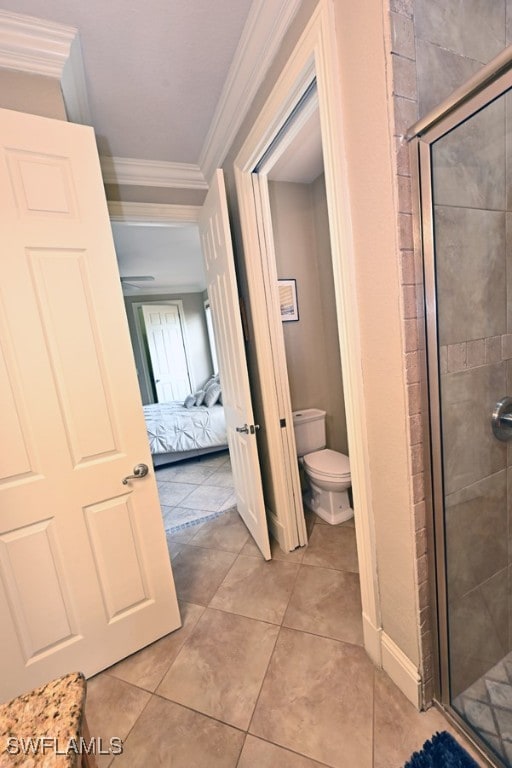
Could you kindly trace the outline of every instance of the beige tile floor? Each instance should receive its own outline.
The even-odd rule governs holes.
[[[311,533],[308,547],[286,555],[273,545],[274,560],[265,563],[237,514],[229,512],[216,519],[178,533],[170,542],[173,570],[182,613],[183,627],[88,681],[87,713],[91,735],[102,737],[105,745],[113,735],[124,740],[124,753],[116,757],[100,756],[98,765],[133,768],[320,768],[398,768],[437,730],[449,729],[442,715],[434,709],[419,714],[387,676],[371,664],[362,645],[361,611],[354,525],[350,522],[334,528],[310,517],[308,521]]]

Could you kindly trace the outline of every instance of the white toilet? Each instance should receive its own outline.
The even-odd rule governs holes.
[[[304,500],[306,505],[326,522],[335,525],[350,519],[354,514],[347,494],[351,484],[350,465],[348,456],[336,451],[326,448],[325,411],[318,409],[305,409],[293,413],[293,420],[297,452],[307,480],[308,487]]]

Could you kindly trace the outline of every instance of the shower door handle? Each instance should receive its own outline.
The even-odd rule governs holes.
[[[497,402],[492,414],[491,420],[493,432],[496,438],[504,442],[512,440],[512,397],[506,396]]]

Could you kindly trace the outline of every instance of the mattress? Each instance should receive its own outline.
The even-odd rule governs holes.
[[[182,402],[166,402],[147,405],[143,407],[151,453],[156,454],[174,452],[180,452],[218,446],[227,446],[227,436],[223,406],[218,404],[211,407],[202,406],[184,407]]]

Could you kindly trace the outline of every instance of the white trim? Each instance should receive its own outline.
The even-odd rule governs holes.
[[[114,201],[108,201],[108,207],[111,221],[137,224],[141,223],[168,226],[190,223],[197,223],[201,206],[192,206]]]
[[[363,611],[362,617],[363,629],[364,647],[370,658],[377,667],[382,667],[382,652],[381,641],[382,629],[375,626]]]
[[[392,680],[417,709],[421,709],[422,705],[421,684],[421,677],[416,667],[404,653],[385,632],[382,632],[381,637],[382,667]]]
[[[201,170],[198,165],[163,161],[142,160],[131,158],[101,156],[100,161],[104,183],[109,183],[127,185],[172,188],[207,190],[208,186]]]
[[[350,454],[361,587],[362,610],[368,625],[377,629],[381,627],[374,534],[374,524],[370,488],[365,401],[360,362],[361,358],[353,244],[345,156],[336,48],[334,11],[331,0],[321,0],[282,72],[235,161],[235,171],[247,269],[254,269],[260,258],[257,234],[255,204],[251,180],[252,171],[304,91],[306,85],[315,75],[317,80],[325,167],[325,175],[337,310]],[[375,658],[375,641],[367,650]]]
[[[72,43],[69,57],[61,77],[61,86],[68,119],[71,122],[87,125],[92,125],[92,120],[89,107],[85,73],[79,35],[77,34]]]
[[[266,511],[269,532],[282,550],[286,552],[290,550],[287,540],[286,532],[283,526],[274,513],[267,508]]]
[[[204,144],[199,157],[199,163],[205,178],[209,180],[217,168],[222,166],[227,150],[231,145],[281,43],[285,33],[301,4],[301,0],[255,0],[252,4],[251,9],[235,54]]]
[[[13,69],[60,79],[65,65],[70,53],[71,44],[78,33],[76,28],[50,22],[30,16],[23,15],[0,10],[0,67],[9,69]]]
[[[54,78],[60,81],[68,118],[72,122],[87,124],[91,123],[81,49],[78,32],[76,28],[25,15],[0,10],[0,67]]]
[[[286,127],[286,133],[282,137],[275,148],[270,152],[270,156],[258,169],[259,173],[268,174],[300,133],[304,126],[319,108],[318,95],[316,89],[311,95],[305,104],[301,105],[299,113],[294,115],[290,125]],[[304,89],[307,87],[309,79],[307,75],[303,84]]]

